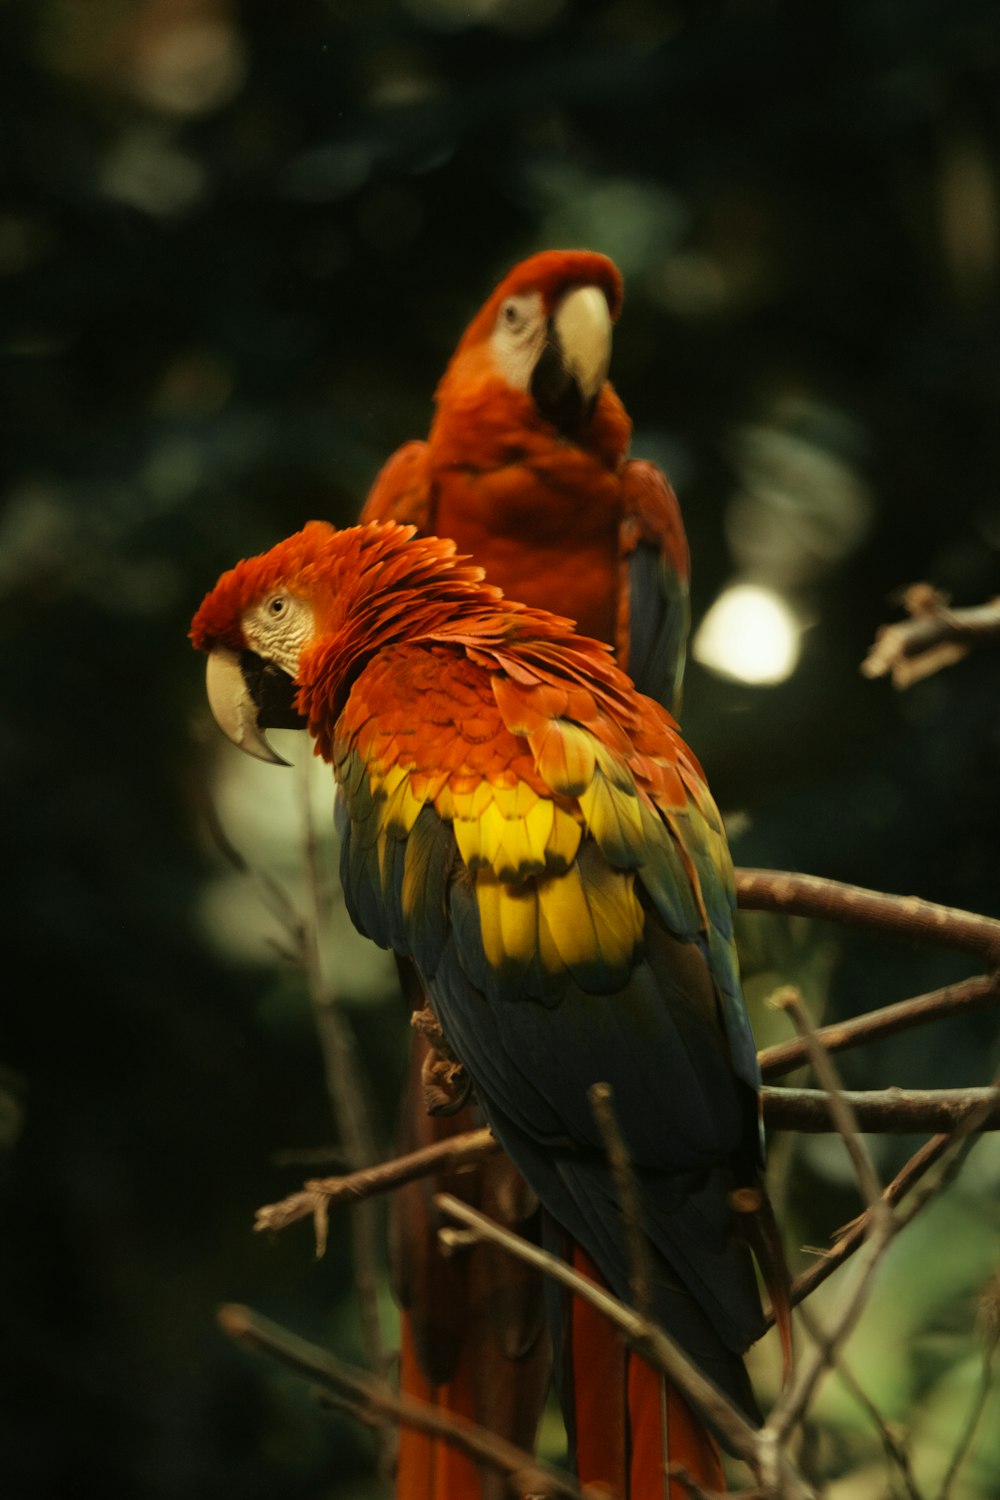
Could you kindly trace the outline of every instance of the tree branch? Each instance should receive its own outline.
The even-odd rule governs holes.
[[[264,1206],[257,1210],[254,1227],[256,1231],[280,1230],[303,1218],[313,1216],[319,1207],[326,1209],[347,1201],[361,1199],[390,1191],[416,1179],[472,1166],[501,1150],[488,1127],[458,1134],[389,1161],[349,1174],[309,1180],[302,1190],[274,1204]]]
[[[790,1290],[790,1299],[793,1305],[801,1303],[859,1248],[868,1234],[870,1222],[869,1215],[866,1210],[848,1226],[831,1247],[810,1267],[796,1278]],[[893,1206],[902,1199],[944,1154],[952,1139],[948,1132],[935,1136],[918,1149],[883,1190],[883,1197]],[[765,1318],[769,1327],[774,1323],[773,1310],[768,1310]]]
[[[860,669],[863,675],[874,678],[890,675],[895,688],[902,689],[964,658],[974,644],[1000,639],[1000,598],[994,598],[979,606],[951,609],[947,595],[922,582],[909,585],[902,593],[902,603],[910,618],[880,626]]]
[[[975,913],[939,905],[914,896],[892,895],[820,877],[793,872],[745,868],[735,870],[738,905],[744,910],[817,917],[889,935],[972,953],[984,959],[991,966],[1000,966],[1000,921]]]
[[[918,1149],[883,1190],[882,1197],[893,1206],[901,1202],[927,1175],[938,1162],[944,1159],[942,1175],[922,1191],[908,1207],[902,1220],[902,1228],[910,1222],[954,1174],[965,1155],[971,1150],[986,1124],[990,1110],[995,1114],[998,1090],[995,1086],[978,1091],[982,1096],[977,1104],[972,1101],[952,1130],[935,1135]],[[851,1257],[867,1237],[870,1226],[870,1213],[866,1211],[853,1221],[815,1264],[798,1276],[792,1286],[790,1295],[793,1305],[802,1302],[847,1259]],[[766,1314],[768,1326],[774,1323],[773,1311]]]
[[[805,1046],[818,1080],[822,1086],[825,1107],[844,1144],[853,1165],[864,1200],[872,1214],[889,1211],[882,1201],[881,1189],[869,1151],[860,1134],[860,1124],[857,1112],[843,1090],[837,1072],[808,1016],[799,991],[794,986],[784,986],[773,999],[771,1003],[784,1009],[791,1016]]]
[[[517,1482],[519,1493],[541,1494],[554,1500],[586,1500],[574,1482],[522,1449],[464,1419],[414,1399],[397,1395],[384,1381],[348,1365],[322,1349],[239,1304],[226,1304],[218,1312],[219,1323],[228,1336],[240,1343],[263,1352],[324,1387],[370,1426],[400,1423],[446,1441],[470,1457],[493,1468]]]
[[[729,1452],[746,1462],[758,1476],[763,1460],[757,1432],[738,1408],[700,1372],[667,1334],[655,1324],[649,1322],[597,1284],[578,1274],[569,1265],[502,1227],[450,1194],[437,1194],[434,1200],[439,1209],[464,1225],[476,1238],[496,1245],[543,1272],[591,1304],[619,1328],[628,1344],[649,1364],[666,1376],[695,1408],[706,1417]],[[814,1500],[814,1494],[782,1455],[777,1455],[775,1495],[781,1500]]]
[[[254,1227],[257,1232],[281,1230],[302,1219],[316,1216],[342,1203],[375,1196],[436,1173],[473,1166],[502,1149],[488,1128],[463,1133],[356,1173],[309,1180],[301,1190],[257,1210]],[[954,1129],[979,1110],[985,1111],[979,1129],[1000,1129],[1000,1097],[994,1088],[923,1091],[891,1088],[883,1091],[843,1091],[863,1131],[902,1134]],[[823,1090],[765,1087],[762,1091],[763,1115],[767,1127],[825,1134],[834,1129]]]
[[[842,1096],[854,1112],[860,1130],[869,1133],[916,1133],[954,1129],[982,1109],[981,1129],[1000,1129],[1000,1091],[991,1087],[936,1090],[909,1090],[893,1087],[878,1091],[842,1091]],[[765,1124],[775,1128],[792,1129],[808,1133],[821,1133],[831,1131],[827,1094],[822,1090],[788,1088],[764,1088],[762,1093]]]
[[[824,1090],[825,1104],[852,1161],[860,1189],[867,1206],[865,1232],[868,1251],[847,1296],[842,1299],[837,1318],[827,1330],[814,1325],[812,1349],[786,1384],[766,1425],[780,1443],[802,1419],[825,1372],[834,1366],[842,1345],[857,1322],[868,1299],[877,1268],[895,1232],[892,1206],[884,1196],[866,1143],[861,1136],[858,1115],[842,1089],[836,1067],[819,1040],[797,989],[787,985],[775,999],[791,1016],[807,1048],[811,1063]]]
[[[378,1157],[364,1077],[354,1031],[324,970],[319,935],[330,914],[324,906],[319,847],[310,798],[310,757],[300,763],[300,798],[303,820],[304,870],[310,915],[302,924],[302,960],[322,1059],[327,1090],[338,1133],[352,1167],[359,1170],[374,1164]],[[387,1366],[379,1308],[380,1234],[374,1204],[359,1201],[350,1217],[355,1284],[363,1343],[369,1362],[375,1371],[382,1374]],[[326,1211],[318,1208],[314,1216],[317,1245],[324,1243],[326,1231]],[[380,1468],[389,1469],[390,1455],[384,1442],[380,1444]]]
[[[885,1419],[846,1363],[841,1355],[836,1358],[834,1367],[845,1388],[868,1417],[878,1433],[888,1459],[896,1468],[909,1500],[925,1500],[915,1480],[907,1446],[894,1430],[892,1425]],[[813,1339],[820,1337],[810,1314],[803,1308],[800,1313],[805,1328]]]
[[[1000,1006],[1000,976],[992,974],[971,978],[849,1019],[817,1028],[816,1034],[828,1053],[840,1052],[936,1020]],[[759,1062],[763,1076],[769,1078],[783,1076],[808,1060],[808,1049],[802,1037],[760,1051]]]

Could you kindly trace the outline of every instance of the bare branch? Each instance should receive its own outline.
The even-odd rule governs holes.
[[[941,1174],[923,1189],[900,1216],[900,1227],[907,1226],[954,1175],[990,1120],[996,1118],[997,1089],[993,1087],[977,1091],[957,1091],[964,1094],[975,1092],[981,1095],[977,1103],[971,1100],[952,1130],[933,1136],[913,1154],[883,1191],[882,1198],[895,1207],[916,1188],[938,1162],[945,1162]],[[850,1224],[816,1264],[798,1276],[791,1289],[792,1304],[800,1304],[861,1246],[870,1231],[870,1216],[867,1210]],[[767,1314],[768,1327],[774,1322],[773,1311]]]
[[[419,1150],[354,1173],[309,1180],[302,1190],[256,1210],[255,1231],[278,1231],[325,1208],[389,1192],[409,1182],[442,1172],[471,1167],[502,1149],[486,1128],[459,1134]],[[920,1091],[891,1088],[883,1091],[858,1092],[843,1091],[863,1131],[883,1133],[918,1133],[929,1130],[952,1130],[981,1111],[977,1129],[1000,1129],[1000,1099],[993,1088]],[[821,1090],[765,1087],[762,1092],[764,1122],[771,1128],[825,1134],[833,1129],[825,1093]]]
[[[1000,1271],[991,1278],[982,1296],[977,1320],[983,1340],[982,1363],[976,1392],[940,1489],[938,1500],[948,1500],[953,1486],[970,1450],[993,1383],[997,1350],[1000,1345]]]
[[[952,1489],[970,1450],[992,1388],[995,1345],[984,1350],[977,1388],[963,1428],[950,1461],[939,1492],[938,1500],[950,1500]]]
[[[913,1200],[902,1215],[900,1221],[901,1227],[909,1223],[923,1208],[927,1202],[952,1182],[987,1124],[995,1117],[1000,1088],[995,1078],[992,1087],[977,1092],[982,1096],[977,1104],[965,1112],[956,1125],[944,1149],[940,1154],[940,1162],[933,1176],[926,1176],[914,1193]]]
[[[749,1492],[744,1491],[735,1496],[731,1493],[724,1493],[713,1490],[706,1490],[692,1478],[687,1469],[678,1464],[669,1464],[666,1469],[666,1476],[672,1482],[671,1489],[675,1484],[682,1489],[689,1500],[754,1500],[755,1496],[762,1500],[760,1490]]]
[[[878,1432],[887,1456],[897,1469],[907,1494],[910,1500],[923,1500],[923,1496],[916,1482],[906,1445],[883,1417],[874,1403],[842,1358],[838,1356],[835,1362],[836,1372],[847,1390],[866,1414]],[[807,1330],[814,1339],[817,1335],[814,1320],[806,1310],[802,1309],[800,1315]]]
[[[866,1255],[856,1264],[852,1287],[842,1304],[836,1323],[825,1332],[813,1327],[815,1343],[809,1357],[800,1365],[792,1384],[783,1391],[764,1429],[775,1433],[779,1441],[785,1438],[809,1408],[816,1387],[826,1370],[836,1365],[840,1348],[857,1322],[868,1299],[876,1272],[892,1239],[945,1182],[949,1156],[953,1172],[971,1147],[975,1134],[1000,1100],[1000,1090],[996,1086],[983,1092],[986,1097],[966,1113],[953,1139],[937,1153],[925,1152],[925,1159],[934,1153],[947,1163],[934,1184],[926,1187],[907,1217],[896,1217],[888,1191],[880,1193],[872,1164],[858,1133],[857,1121],[843,1094],[831,1059],[826,1055],[796,991],[789,988],[780,994],[779,1002],[787,1008],[803,1034],[809,1057],[825,1089],[830,1113],[838,1123],[869,1205],[857,1228],[866,1240]],[[891,1455],[898,1453],[891,1434],[876,1411],[875,1416]],[[912,1480],[907,1459],[903,1470],[909,1484]],[[978,1421],[978,1413],[973,1416],[971,1432]],[[910,1173],[910,1186],[916,1177]]]
[[[471,1166],[502,1149],[487,1127],[449,1137],[413,1152],[351,1174],[310,1180],[304,1189],[278,1202],[258,1208],[254,1228],[258,1231],[279,1230],[303,1218],[313,1216],[320,1201],[328,1207],[390,1191],[414,1180]]]
[[[964,658],[974,644],[1000,639],[1000,597],[979,606],[951,609],[947,595],[924,583],[914,583],[903,590],[901,601],[910,618],[880,626],[860,670],[867,677],[876,678],[890,674],[895,688],[902,689]]]
[[[300,762],[300,790],[304,835],[304,870],[309,903],[309,918],[303,925],[302,959],[324,1067],[325,1081],[339,1135],[350,1163],[357,1170],[373,1165],[378,1158],[355,1035],[324,972],[318,936],[330,914],[324,903],[318,840],[309,795],[310,759]],[[366,1201],[356,1205],[350,1219],[355,1282],[364,1348],[373,1369],[382,1373],[387,1365],[379,1308],[379,1268],[382,1260],[378,1222],[374,1205]],[[318,1203],[313,1213],[318,1254],[325,1248],[327,1225],[327,1204]],[[384,1447],[380,1455],[383,1469],[388,1464],[388,1453]]]
[[[826,1051],[832,1053],[862,1045],[932,1021],[1000,1006],[1000,976],[993,974],[971,978],[846,1020],[817,1028],[816,1034]],[[807,1060],[808,1049],[803,1038],[797,1038],[768,1048],[758,1055],[763,1076],[770,1078],[783,1076]]]
[[[862,1254],[855,1260],[853,1281],[843,1297],[836,1320],[827,1331],[817,1330],[817,1341],[807,1357],[801,1360],[792,1380],[779,1397],[766,1425],[776,1433],[779,1442],[785,1439],[808,1409],[820,1379],[833,1365],[839,1350],[857,1323],[868,1299],[878,1267],[897,1227],[890,1211],[884,1211],[878,1203],[867,1214],[867,1236]]]
[[[891,1087],[881,1091],[842,1091],[843,1097],[855,1114],[860,1130],[870,1133],[916,1133],[954,1129],[973,1116],[981,1115],[977,1128],[1000,1129],[1000,1095],[994,1087],[935,1090],[908,1090]],[[811,1133],[823,1133],[831,1129],[827,1096],[822,1090],[765,1087],[762,1091],[765,1124],[773,1128],[790,1129]]]
[[[471,1234],[475,1240],[493,1244],[538,1269],[592,1305],[618,1327],[628,1343],[652,1366],[668,1377],[716,1426],[730,1453],[751,1463],[755,1452],[755,1431],[740,1410],[696,1369],[668,1335],[613,1296],[607,1289],[583,1276],[564,1261],[510,1231],[450,1194],[437,1194],[434,1201],[439,1210],[465,1225],[464,1244]],[[442,1236],[447,1244],[448,1230],[442,1230]]]
[[[796,872],[743,868],[736,871],[737,902],[742,909],[822,918],[876,932],[977,954],[992,966],[1000,966],[1000,921],[975,913],[939,905],[917,897],[895,895]]]
[[[516,1482],[519,1493],[531,1492],[558,1500],[585,1500],[575,1483],[522,1449],[464,1419],[411,1398],[398,1396],[383,1380],[348,1365],[326,1351],[239,1304],[225,1304],[217,1316],[224,1331],[236,1341],[267,1354],[330,1391],[354,1413],[371,1425],[383,1426],[400,1423],[446,1441],[475,1460],[488,1465]]]
[[[814,1265],[798,1276],[792,1286],[789,1296],[794,1306],[800,1304],[861,1246],[869,1231],[870,1219],[867,1211],[856,1219]],[[898,1203],[943,1154],[951,1142],[952,1136],[946,1133],[935,1136],[912,1155],[883,1191],[883,1196],[891,1205]],[[773,1311],[766,1314],[768,1326],[774,1322]]]
[[[806,1413],[820,1379],[836,1360],[837,1353],[858,1320],[867,1301],[879,1263],[895,1232],[892,1208],[883,1196],[869,1151],[861,1138],[857,1116],[842,1090],[837,1071],[817,1037],[798,991],[789,985],[779,992],[775,1002],[789,1012],[802,1036],[814,1069],[824,1089],[826,1105],[850,1156],[867,1209],[867,1253],[855,1266],[854,1285],[843,1299],[835,1322],[827,1330],[813,1329],[814,1346],[800,1364],[780,1396],[765,1427],[781,1442]]]
[[[785,1010],[792,1018],[806,1047],[811,1063],[824,1092],[826,1107],[852,1161],[862,1194],[873,1216],[881,1205],[883,1212],[889,1212],[881,1197],[881,1189],[870,1154],[861,1138],[857,1114],[842,1089],[835,1067],[825,1051],[805,1008],[800,992],[794,986],[785,986],[772,997],[771,1003]]]
[[[591,1304],[620,1329],[627,1342],[646,1362],[663,1373],[695,1408],[705,1416],[728,1451],[745,1461],[759,1477],[761,1458],[758,1433],[738,1408],[695,1367],[666,1333],[562,1261],[497,1224],[450,1194],[437,1194],[434,1201],[439,1208],[471,1230],[478,1239],[494,1244],[545,1273]],[[779,1500],[806,1500],[814,1494],[783,1457],[779,1455],[776,1494]]]

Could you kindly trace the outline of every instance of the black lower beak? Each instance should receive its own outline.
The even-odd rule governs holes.
[[[549,334],[544,348],[536,364],[530,380],[530,393],[541,415],[566,434],[573,435],[581,429],[592,413],[594,402],[585,398],[575,377],[566,365],[557,334],[550,324]]]
[[[260,729],[273,728],[304,729],[307,723],[295,706],[296,687],[292,679],[278,666],[261,658],[248,649],[240,653],[240,668],[249,693],[257,709],[257,722]]]

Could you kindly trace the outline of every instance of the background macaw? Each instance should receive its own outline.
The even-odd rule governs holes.
[[[610,642],[640,688],[676,711],[679,705],[689,618],[687,545],[676,496],[662,472],[651,463],[628,459],[632,423],[608,379],[612,329],[622,305],[622,276],[606,256],[583,251],[547,251],[533,256],[508,272],[467,328],[437,389],[435,415],[427,441],[408,442],[391,457],[377,477],[362,512],[362,521],[394,519],[455,540],[510,597],[572,617],[582,632]],[[522,1265],[485,1246],[446,1258],[439,1248],[433,1193],[455,1191],[521,1232],[531,1232],[532,1199],[508,1161],[497,1157],[472,1174],[413,1183],[394,1197],[391,1209],[394,1278],[402,1315],[401,1388],[458,1412],[530,1449],[547,1389],[548,1347],[542,1333],[540,1280]],[[499,1481],[447,1446],[409,1430],[402,1437],[397,1473],[399,1500],[460,1500],[503,1493]],[[427,1041],[415,1033],[402,1115],[400,1149],[412,1149],[475,1124],[472,1104],[429,1115],[421,1078],[428,1056]],[[399,961],[404,994],[417,1010],[424,1000],[411,964]],[[621,1360],[616,1336],[602,1323],[594,1327],[610,1344],[602,1364]]]
[[[588,251],[545,251],[520,263],[502,280],[466,329],[436,391],[434,417],[427,440],[405,443],[388,461],[375,479],[360,520],[396,520],[455,541],[509,597],[569,616],[582,632],[614,645],[620,664],[649,695],[678,711],[689,619],[689,554],[677,497],[663,473],[651,462],[628,459],[632,424],[608,377],[612,331],[623,304],[622,278],[612,260]]]
[[[451,541],[412,538],[411,528],[375,524],[342,531],[316,522],[270,551],[225,573],[196,614],[191,639],[209,655],[208,690],[213,713],[230,738],[250,753],[274,759],[261,730],[272,724],[305,723],[338,779],[343,885],[351,916],[362,933],[413,962],[450,1045],[467,1069],[492,1128],[560,1231],[621,1298],[629,1299],[629,1268],[613,1186],[586,1092],[593,1082],[610,1081],[637,1177],[654,1266],[654,1313],[701,1368],[752,1415],[757,1411],[740,1355],[761,1330],[760,1304],[750,1254],[734,1226],[731,1190],[759,1182],[758,1068],[742,997],[733,934],[733,870],[721,823],[699,766],[667,712],[638,692],[599,643],[571,634],[570,622],[507,600],[455,557]],[[663,1494],[664,1425],[670,1454],[709,1487],[723,1485],[717,1454],[701,1422],[638,1358],[620,1360],[625,1421],[618,1450],[597,1438],[614,1424],[614,1389],[601,1385],[601,1413],[567,1413],[579,1475],[633,1499]],[[553,1314],[571,1373],[591,1362],[593,1321],[554,1297]]]

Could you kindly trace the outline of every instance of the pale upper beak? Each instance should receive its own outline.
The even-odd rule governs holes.
[[[206,675],[207,696],[212,713],[218,726],[231,742],[246,753],[269,763],[288,766],[289,762],[276,753],[265,737],[260,724],[260,710],[245,676],[241,656],[228,648],[217,646],[209,653]]]
[[[607,376],[610,363],[612,339],[612,320],[605,293],[595,286],[581,286],[570,291],[561,299],[552,316],[552,322],[565,367],[575,380],[586,403],[592,402],[599,392]]]

